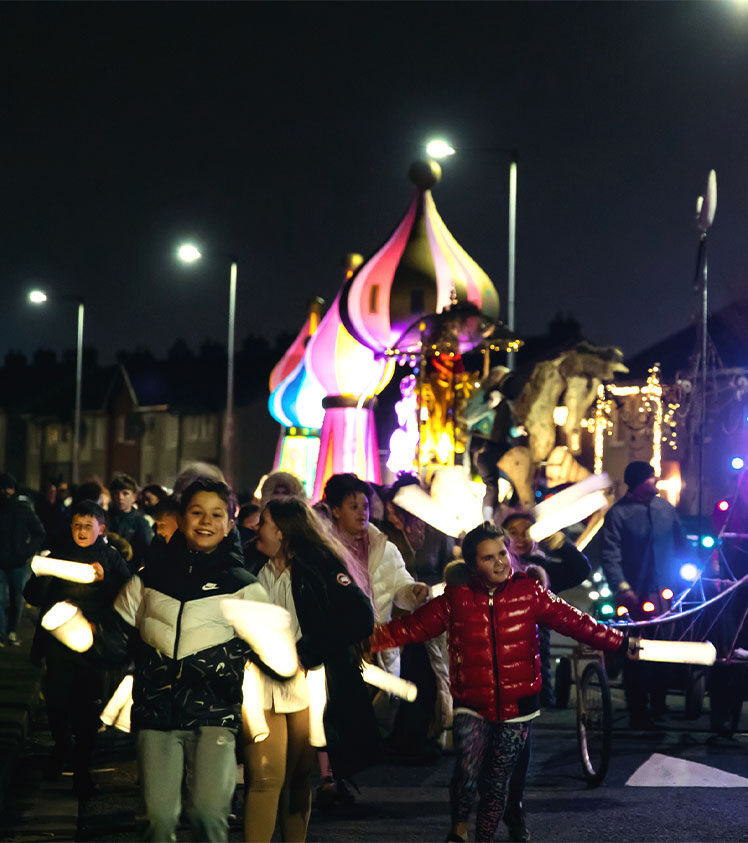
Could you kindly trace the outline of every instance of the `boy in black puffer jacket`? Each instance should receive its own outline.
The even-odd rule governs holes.
[[[39,626],[32,646],[32,660],[38,663],[43,659],[45,663],[44,691],[50,729],[56,742],[46,768],[47,777],[55,778],[61,774],[71,743],[71,733],[75,738],[74,769],[74,791],[83,799],[91,794],[93,787],[89,769],[94,750],[105,687],[106,670],[94,664],[85,655],[71,650]],[[78,605],[89,620],[98,620],[111,606],[114,598],[130,575],[126,564],[118,552],[101,535],[106,523],[104,511],[95,502],[86,500],[75,505],[72,510],[71,535],[59,541],[51,550],[52,556],[94,567],[95,581],[90,583],[72,582],[52,576],[31,576],[24,590],[24,595],[28,603],[40,607],[42,617],[55,602],[66,601]]]

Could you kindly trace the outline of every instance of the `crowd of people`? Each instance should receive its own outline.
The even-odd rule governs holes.
[[[440,756],[449,729],[456,762],[450,786],[451,840],[466,840],[470,811],[478,794],[476,840],[492,840],[502,818],[512,840],[530,840],[523,800],[534,718],[554,702],[549,639],[551,629],[602,650],[627,652],[627,636],[566,603],[557,593],[578,585],[590,574],[587,558],[560,532],[538,544],[531,538],[532,512],[505,511],[455,541],[398,505],[397,491],[418,479],[405,475],[389,488],[376,487],[349,473],[330,477],[321,500],[312,506],[298,477],[278,471],[265,478],[258,498],[239,503],[218,468],[198,463],[185,469],[169,490],[117,473],[106,487],[92,479],[71,490],[50,483],[32,506],[9,474],[0,475],[1,644],[18,645],[19,621],[26,603],[39,608],[39,618],[63,600],[76,605],[91,626],[93,645],[85,652],[73,652],[38,623],[30,657],[44,668],[44,694],[54,746],[44,773],[53,779],[72,764],[75,794],[88,799],[97,788],[90,772],[103,706],[125,673],[133,676],[132,711],[143,812],[139,840],[173,840],[183,815],[197,840],[226,840],[235,798],[237,762],[244,764],[244,833],[247,841],[269,841],[277,829],[282,841],[304,841],[314,801],[322,809],[355,801],[355,774],[390,757],[428,761]],[[226,597],[282,607],[288,613],[299,669],[283,676],[228,622],[220,607]],[[365,685],[361,667],[367,661],[418,686],[416,702],[406,702]],[[29,557],[45,553],[92,568],[91,583],[30,574]],[[325,746],[311,746],[309,673],[323,666],[326,684]],[[615,511],[606,527],[606,564],[623,599],[647,584],[630,584],[626,544],[617,558],[612,549]],[[244,682],[249,665],[257,677],[267,730],[257,739],[242,708]],[[637,676],[629,703],[632,719],[643,716]],[[635,494],[650,472],[634,467],[627,478]],[[621,507],[619,532],[630,517]],[[315,766],[321,783],[312,793]]]

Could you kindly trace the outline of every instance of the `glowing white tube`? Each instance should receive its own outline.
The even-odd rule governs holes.
[[[431,598],[435,598],[444,594],[446,587],[446,582],[440,582],[435,584],[430,587],[430,592]]]
[[[122,680],[112,696],[106,705],[100,716],[101,721],[109,726],[114,726],[128,732],[130,731],[129,724],[129,713],[132,703],[132,698],[133,676],[129,673]],[[127,729],[123,728],[122,725],[118,725],[121,717],[125,708],[127,709],[126,718]],[[125,720],[123,716],[122,723],[124,726]]]
[[[711,642],[672,641],[640,639],[636,641],[637,649],[633,658],[643,661],[675,663],[706,665],[714,665],[716,658],[716,649]]]
[[[234,626],[236,633],[248,643],[266,665],[281,676],[287,678],[294,676],[298,669],[298,661],[295,643],[291,630],[291,620],[288,611],[274,604],[230,598],[221,600],[221,609],[226,620]]]
[[[583,520],[596,511],[607,507],[608,503],[604,492],[598,490],[569,502],[563,507],[543,512],[536,522],[530,526],[528,533],[533,540],[540,541],[570,525]],[[551,501],[563,494],[563,492],[553,497]],[[593,475],[593,479],[599,475]],[[536,514],[539,507],[536,507]]]
[[[310,730],[310,745],[317,748],[324,748],[327,744],[323,721],[323,717],[327,699],[326,679],[324,666],[308,671],[306,678],[308,684],[310,703],[309,708]]]
[[[93,635],[90,625],[78,607],[66,601],[55,603],[41,619],[41,626],[48,631],[59,641],[76,652],[85,652],[93,645]]]
[[[72,582],[85,583],[95,582],[95,572],[92,566],[88,564],[59,559],[47,556],[35,555],[32,559],[31,566],[32,572],[38,576],[52,576]]]
[[[417,688],[415,684],[409,681],[401,679],[368,662],[364,662],[363,667],[363,678],[366,683],[378,688],[388,693],[402,698],[409,702],[413,702],[417,696]]]
[[[245,735],[249,737],[252,742],[261,742],[269,737],[269,729],[264,712],[264,690],[262,677],[256,665],[249,662],[245,670],[242,688],[243,695],[242,714]]]

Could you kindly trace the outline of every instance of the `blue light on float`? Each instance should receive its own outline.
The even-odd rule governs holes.
[[[704,535],[701,540],[702,547],[709,549],[715,546],[715,539],[710,535]]]

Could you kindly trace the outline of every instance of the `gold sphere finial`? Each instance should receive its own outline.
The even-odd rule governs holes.
[[[410,167],[408,173],[409,180],[417,187],[424,191],[430,189],[440,181],[441,175],[441,167],[436,161],[430,160],[421,160],[413,163]]]

